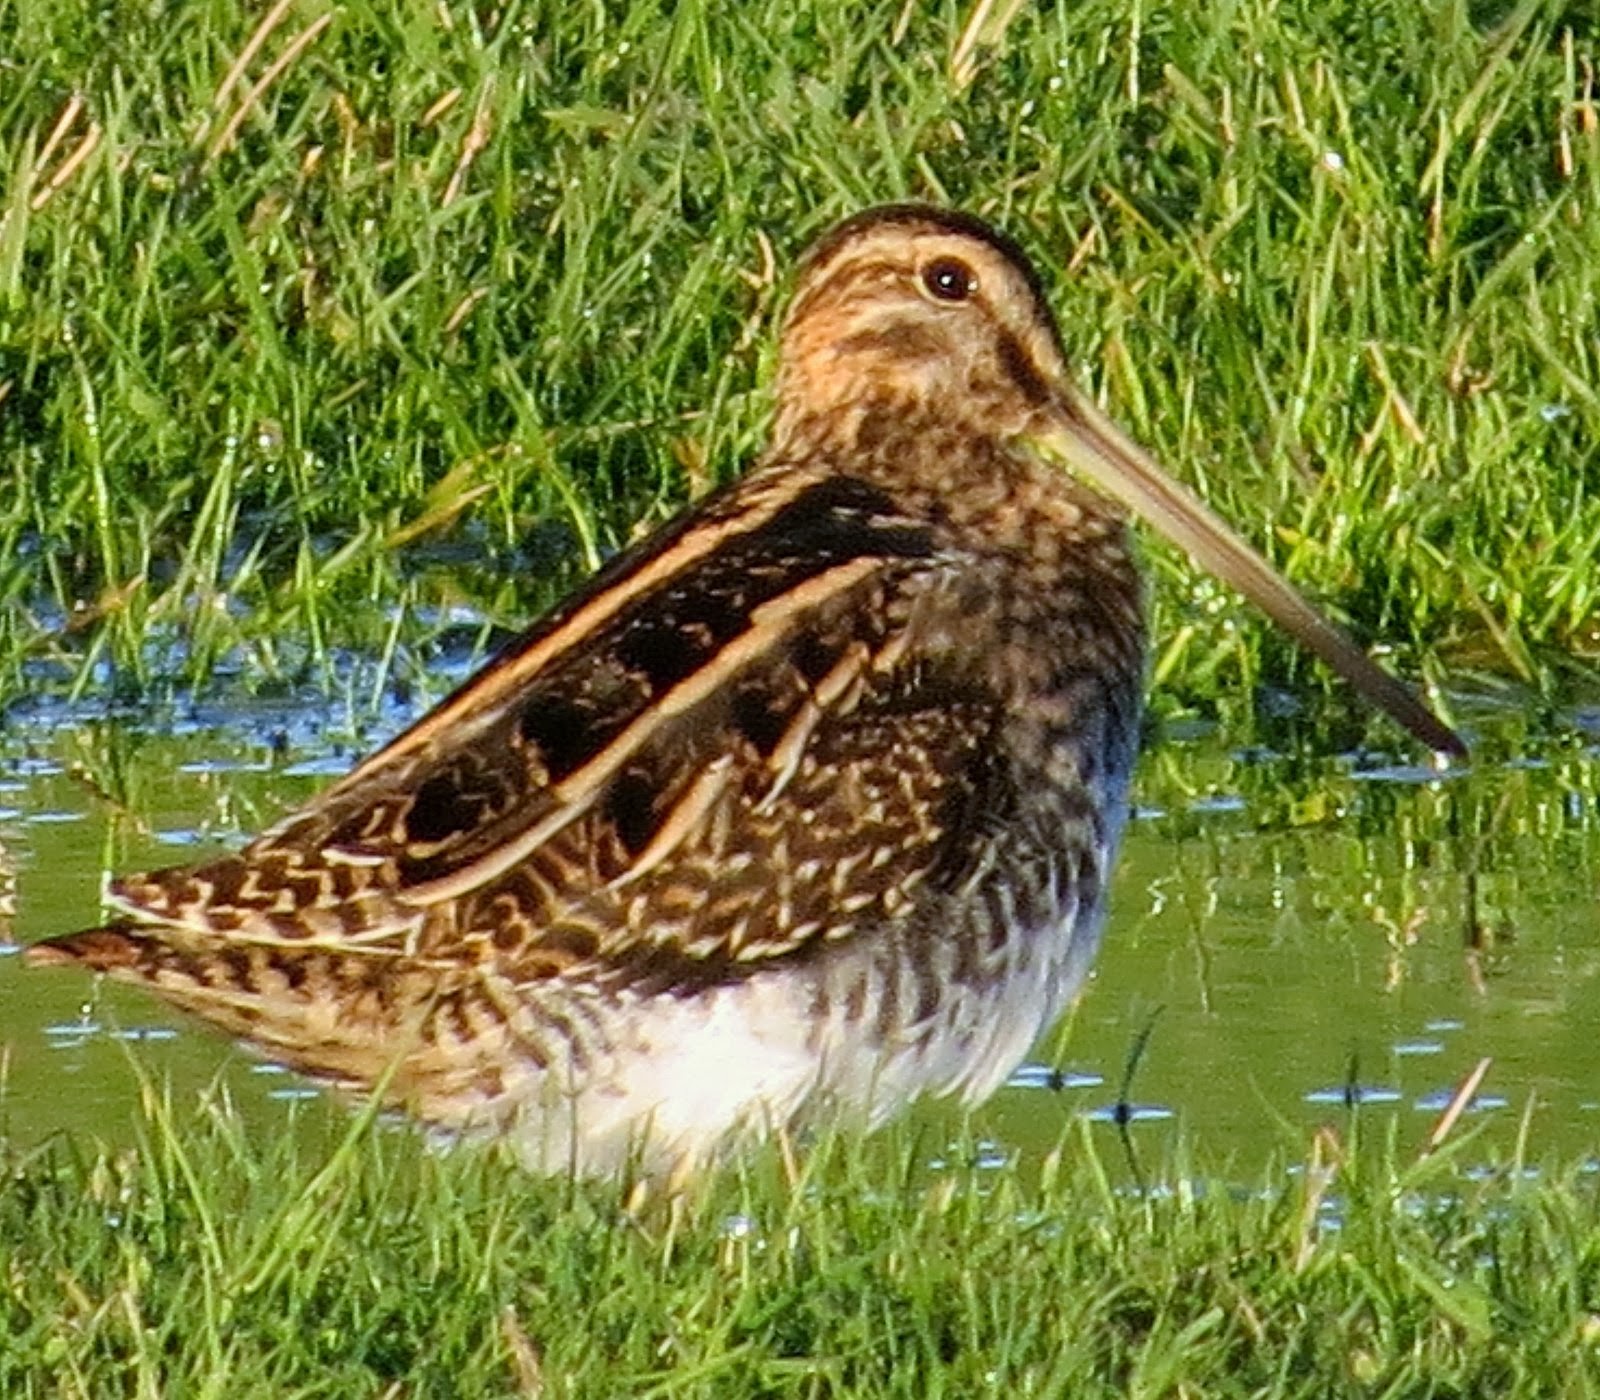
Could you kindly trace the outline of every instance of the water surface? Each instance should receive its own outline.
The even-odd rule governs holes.
[[[1199,1161],[1248,1173],[1270,1158],[1299,1157],[1319,1123],[1347,1126],[1353,1112],[1420,1144],[1453,1088],[1482,1056],[1494,1062],[1465,1122],[1482,1125],[1482,1152],[1507,1152],[1522,1132],[1536,1155],[1588,1156],[1600,1142],[1600,759],[1579,715],[1535,738],[1517,715],[1486,708],[1468,719],[1477,754],[1471,770],[1441,777],[1404,752],[1277,752],[1194,726],[1157,740],[1142,762],[1099,972],[1072,1018],[1045,1041],[978,1121],[996,1163],[1038,1158],[1084,1113],[1152,1151],[1180,1132]],[[362,719],[362,707],[331,705],[322,694],[139,706],[41,701],[12,709],[0,731],[0,947],[96,922],[101,882],[110,872],[192,859],[236,843],[315,791],[416,713],[420,703],[393,703]],[[0,1131],[26,1145],[65,1129],[117,1143],[132,1140],[139,1065],[184,1097],[226,1092],[267,1132],[318,1089],[249,1057],[146,996],[65,972],[25,972],[16,956],[0,956]],[[927,1113],[932,1140],[949,1117]]]

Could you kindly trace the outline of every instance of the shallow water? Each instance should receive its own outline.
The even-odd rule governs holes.
[[[1441,777],[1402,752],[1304,756],[1241,748],[1203,727],[1167,734],[1144,756],[1099,971],[1073,1017],[1045,1041],[976,1122],[992,1164],[1038,1159],[1084,1113],[1156,1156],[1180,1132],[1197,1161],[1247,1173],[1269,1158],[1301,1156],[1317,1124],[1393,1125],[1404,1143],[1422,1143],[1453,1088],[1483,1056],[1494,1062],[1463,1123],[1482,1128],[1475,1152],[1504,1155],[1524,1133],[1532,1156],[1589,1157],[1600,1134],[1600,759],[1583,714],[1533,739],[1517,715],[1484,707],[1468,718],[1476,755],[1472,769]],[[137,707],[44,700],[11,710],[0,730],[0,945],[8,952],[45,934],[93,923],[104,873],[195,858],[239,840],[318,788],[417,711],[393,701],[361,725],[320,695]],[[153,999],[65,972],[25,972],[16,956],[0,956],[0,1130],[25,1145],[65,1128],[117,1143],[133,1139],[140,1067],[183,1097],[224,1090],[269,1131],[318,1089],[232,1050],[224,1039],[167,1011]],[[934,1144],[952,1119],[923,1109]]]

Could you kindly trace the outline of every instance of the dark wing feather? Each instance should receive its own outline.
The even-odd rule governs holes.
[[[521,979],[648,960],[672,977],[779,954],[905,911],[918,883],[946,857],[952,813],[970,801],[978,755],[998,713],[994,699],[974,687],[958,655],[930,662],[926,645],[956,604],[957,563],[939,553],[927,524],[901,517],[877,489],[850,479],[771,469],[748,478],[679,528],[627,555],[385,751],[233,857],[120,881],[114,895],[128,916],[196,939],[405,951],[439,959],[460,958],[464,945]]]
[[[614,789],[613,800],[523,863],[441,910],[419,950],[425,957],[468,941],[512,979],[525,982],[572,971],[674,988],[724,978],[744,966],[851,936],[910,914],[925,893],[937,892],[942,874],[963,864],[959,848],[975,831],[972,815],[989,771],[988,752],[999,709],[991,698],[933,681],[929,668],[902,665],[856,641],[831,673],[841,685],[825,709],[795,681],[792,663],[775,665],[764,693],[774,705],[761,719],[690,732],[643,756],[634,784]]]

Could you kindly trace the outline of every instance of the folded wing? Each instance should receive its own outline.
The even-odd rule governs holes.
[[[112,894],[124,918],[109,929],[43,944],[39,957],[75,958],[161,985],[129,943],[154,939],[192,960],[229,949],[241,975],[275,950],[371,955],[376,962],[477,970],[513,986],[559,976],[623,978],[665,987],[719,977],[910,914],[924,890],[970,860],[966,845],[981,838],[998,706],[956,648],[937,644],[971,584],[970,563],[940,553],[930,524],[902,517],[869,484],[772,468],[749,478],[682,527],[625,556],[412,730],[234,856],[122,880]],[[206,1014],[205,996],[185,973],[185,1004]]]

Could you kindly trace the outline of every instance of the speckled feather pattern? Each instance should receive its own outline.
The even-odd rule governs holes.
[[[812,252],[785,329],[773,442],[754,471],[621,557],[407,734],[232,856],[117,881],[113,924],[39,946],[35,962],[76,961],[141,984],[307,1073],[384,1093],[426,1123],[453,1132],[504,1137],[537,1169],[673,1171],[702,1160],[741,1134],[835,1109],[874,1123],[919,1093],[989,1094],[1076,990],[1094,950],[1136,742],[1143,640],[1138,581],[1121,519],[1098,498],[1017,447],[1062,368],[1053,326],[1021,255],[968,219],[892,209],[850,223]],[[981,304],[954,309],[929,301],[917,277],[932,255],[974,268]]]

